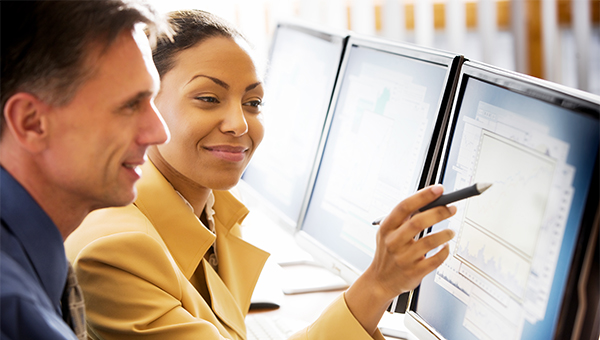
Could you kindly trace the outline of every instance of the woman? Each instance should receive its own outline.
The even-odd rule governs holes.
[[[240,237],[239,225],[248,211],[227,190],[236,185],[264,134],[260,108],[263,95],[263,87],[244,40],[238,32],[210,14],[199,11],[185,11],[172,14],[171,23],[175,31],[174,40],[162,39],[152,53],[163,84],[155,102],[172,134],[171,142],[151,149],[137,188],[139,197],[128,207],[105,209],[91,214],[66,243],[68,257],[74,264],[85,295],[90,333],[93,338],[114,339],[245,339],[244,318],[248,310],[253,289],[268,254],[243,241]],[[373,263],[357,281],[329,307],[315,323],[292,337],[300,339],[383,339],[376,326],[386,308],[395,296],[416,286],[423,276],[441,264],[448,254],[447,245],[435,256],[425,259],[423,254],[449,241],[454,234],[448,230],[415,242],[413,237],[425,228],[453,215],[456,208],[439,207],[410,217],[416,210],[439,196],[443,188],[436,186],[421,191],[399,204],[382,223],[378,235],[378,247]]]

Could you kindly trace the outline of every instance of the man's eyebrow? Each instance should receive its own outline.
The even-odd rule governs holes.
[[[205,75],[199,74],[200,75],[196,75],[190,79],[186,85],[193,81],[195,79],[201,77],[207,78],[211,80],[218,85],[228,90],[230,87],[228,84],[221,80],[217,78]]]

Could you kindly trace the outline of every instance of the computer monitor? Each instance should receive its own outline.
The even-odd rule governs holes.
[[[252,211],[259,211],[266,214],[290,233],[295,231],[313,167],[344,49],[347,35],[301,22],[285,22],[277,25],[273,37],[265,79],[265,94],[263,111],[265,128],[265,136],[243,175],[239,186],[244,196],[244,201]]]
[[[462,340],[483,339],[582,339],[583,323],[598,323],[598,283],[590,285],[585,281],[598,274],[597,250],[598,232],[598,163],[600,132],[600,97],[476,62],[466,62],[463,66],[437,179],[449,192],[479,182],[493,183],[489,189],[480,195],[455,204],[459,210],[454,217],[431,227],[431,233],[448,227],[457,233],[450,245],[450,255],[443,265],[422,280],[419,288],[413,292],[410,309],[405,315],[406,326],[421,340],[432,339]]]
[[[400,201],[414,193],[422,185],[433,170],[428,160],[439,149],[438,136],[443,130],[448,117],[450,99],[456,85],[457,72],[463,59],[456,55],[407,44],[350,35],[327,126],[328,134],[320,149],[321,159],[315,172],[316,179],[296,236],[298,244],[310,253],[322,264],[351,283],[368,267],[374,255],[377,226],[372,225],[373,220],[389,213]]]

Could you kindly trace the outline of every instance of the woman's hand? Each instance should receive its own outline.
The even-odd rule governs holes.
[[[415,240],[416,236],[424,230],[437,223],[452,216],[456,211],[456,207],[441,206],[420,213],[416,213],[418,209],[439,197],[443,192],[443,188],[438,185],[423,189],[400,203],[393,210],[381,223],[377,235],[377,249],[373,260],[367,272],[374,279],[376,284],[392,298],[417,286],[423,277],[443,263],[449,253],[447,242],[454,238],[454,232],[448,229],[428,235],[421,239]],[[443,245],[442,249],[435,255],[425,258],[426,253]]]
[[[418,209],[438,198],[443,192],[443,188],[440,184],[423,189],[399,203],[381,223],[377,235],[377,248],[372,263],[350,288],[346,293],[346,301],[353,314],[368,332],[373,333],[382,315],[393,298],[402,293],[415,288],[419,284],[423,277],[442,264],[449,254],[448,243],[454,236],[454,231],[447,229],[427,236],[418,240],[414,240],[422,231],[439,222],[450,217],[456,213],[456,207],[441,206],[418,213]],[[434,255],[426,258],[426,253],[441,246],[443,247]]]

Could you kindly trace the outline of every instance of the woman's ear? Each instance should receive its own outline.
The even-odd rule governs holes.
[[[24,92],[19,92],[10,97],[5,104],[3,113],[5,118],[6,130],[4,133],[8,133],[12,135],[16,142],[26,149],[31,152],[38,152],[44,149],[47,145],[48,127],[48,116],[49,106],[32,94]]]

